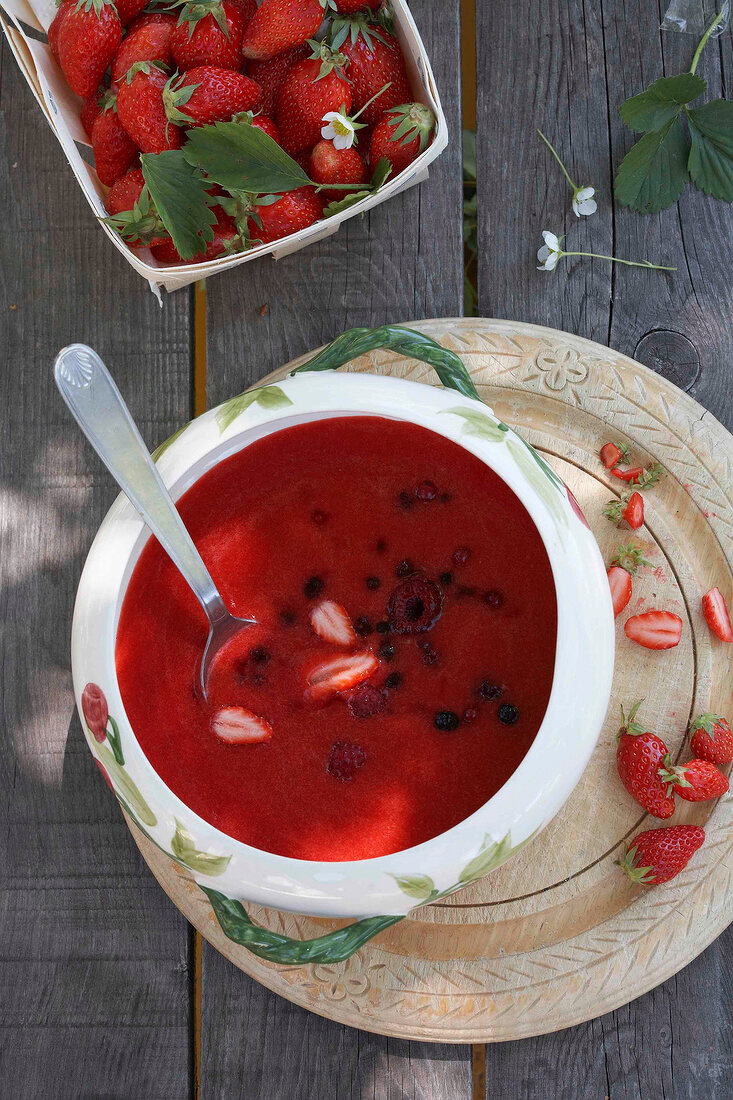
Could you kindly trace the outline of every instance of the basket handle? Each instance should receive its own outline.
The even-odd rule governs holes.
[[[397,325],[384,325],[373,328],[360,327],[348,330],[336,338],[312,358],[292,371],[292,375],[303,372],[333,370],[361,355],[381,348],[391,350],[411,358],[427,363],[433,367],[443,385],[477,401],[482,401],[469,373],[458,355],[443,346],[424,333]]]
[[[342,928],[316,938],[301,941],[263,928],[252,921],[241,903],[205,886],[200,886],[212,905],[216,917],[225,935],[234,942],[267,961],[285,965],[299,965],[311,963],[338,963],[346,960],[372,938],[388,927],[404,919],[404,914],[368,917]]]

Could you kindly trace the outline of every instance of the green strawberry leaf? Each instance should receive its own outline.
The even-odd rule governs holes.
[[[688,111],[688,117],[692,143],[688,164],[690,176],[697,187],[716,198],[733,203],[733,101],[718,99]]]
[[[432,896],[435,890],[435,885],[433,880],[429,875],[416,874],[418,875],[392,876],[400,889],[404,893],[408,896],[420,901],[425,901]]]
[[[649,86],[645,91],[625,101],[619,108],[619,113],[622,119],[632,130],[643,132],[659,130],[676,117],[681,106],[698,97],[706,89],[706,82],[696,75],[688,72],[672,77],[662,77]]]
[[[687,166],[688,142],[678,118],[673,118],[660,129],[646,134],[635,144],[623,160],[617,172],[614,188],[615,197],[623,205],[643,213],[655,213],[669,206],[679,198],[689,179]]]
[[[206,243],[214,239],[213,226],[217,221],[208,204],[207,187],[212,186],[184,159],[183,150],[168,150],[157,154],[142,154],[141,159],[142,172],[153,203],[163,224],[170,235],[177,250],[183,259],[193,259],[196,254],[205,251]]]
[[[260,129],[246,124],[233,122],[212,124],[189,130],[186,146],[182,152],[189,164],[199,168],[213,181],[227,189],[254,193],[287,192],[309,184],[309,178],[303,169],[268,135]]]
[[[195,849],[193,836],[176,818],[176,827],[171,843],[171,850],[175,858],[186,866],[193,870],[212,877],[222,874],[226,870],[232,855],[218,856]]]

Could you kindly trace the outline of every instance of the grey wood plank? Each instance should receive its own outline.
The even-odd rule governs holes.
[[[462,313],[463,292],[461,214],[459,35],[457,0],[438,5],[418,0],[410,6],[432,59],[454,142],[430,170],[430,181],[374,210],[363,220],[354,218],[329,240],[275,263],[267,258],[208,282],[208,398],[211,405],[243,389],[274,367],[354,326]],[[324,1097],[382,1100],[468,1100],[471,1094],[470,1048],[453,1048],[392,1041],[339,1026],[287,1003],[239,973],[204,942],[202,965],[202,1021],[201,1100],[266,1100],[319,1100]]]
[[[0,315],[2,323],[0,390],[0,646],[4,685],[0,747],[0,1059],[3,1094],[21,1100],[138,1100],[182,1100],[191,1094],[189,928],[148,872],[127,830],[118,807],[98,775],[73,711],[69,658],[70,623],[76,584],[93,532],[115,495],[113,484],[79,434],[53,387],[50,365],[58,348],[76,339],[94,344],[113,371],[149,443],[158,442],[190,415],[189,295],[166,298],[162,311],[144,283],[105,241],[4,42],[0,54],[0,191],[4,216],[0,232]]]
[[[730,383],[733,220],[730,207],[689,188],[677,207],[648,218],[611,204],[613,172],[634,140],[618,118],[617,105],[665,72],[668,76],[688,68],[695,40],[658,31],[661,6],[633,0],[586,5],[567,0],[527,4],[521,21],[509,6],[477,5],[479,256],[479,312],[562,327],[635,356],[688,390],[729,426],[733,412]],[[716,1100],[730,1092],[733,1012],[730,983],[733,936],[730,929],[696,961],[666,984],[615,1013],[558,1034],[486,1048],[487,1095],[498,1100],[537,1097],[625,1100],[700,1097]],[[663,275],[584,260],[564,261],[553,275],[535,270],[535,254],[544,228],[568,235],[566,247],[678,265],[677,273]],[[599,213],[578,222],[569,210],[570,192],[534,132],[539,125],[554,141],[577,183],[594,185],[599,192]],[[731,93],[731,36],[709,47],[698,70],[709,82],[710,96]],[[521,94],[517,94],[517,65],[522,65]]]

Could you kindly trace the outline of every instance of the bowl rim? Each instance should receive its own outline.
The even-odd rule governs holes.
[[[129,577],[150,532],[121,493],[102,522],[87,557],[77,595],[72,630],[72,664],[75,692],[86,738],[92,746],[81,708],[81,694],[87,681],[100,682],[125,735],[126,765],[151,794],[153,805],[190,830],[202,850],[215,849],[232,854],[227,872],[213,880],[200,873],[194,877],[217,884],[239,884],[239,896],[273,907],[335,915],[399,911],[415,904],[398,887],[394,878],[411,871],[430,876],[439,887],[449,887],[458,870],[490,836],[497,842],[506,828],[517,845],[544,826],[566,800],[583,771],[597,740],[610,697],[614,646],[613,617],[604,564],[593,534],[579,519],[565,494],[558,494],[566,529],[560,534],[560,523],[508,450],[479,435],[466,434],[468,422],[456,410],[479,413],[500,424],[489,407],[450,390],[390,376],[331,371],[285,378],[275,384],[289,404],[263,408],[257,401],[220,431],[218,420],[225,405],[207,411],[184,428],[158,459],[158,470],[176,500],[210,468],[262,436],[306,420],[343,415],[381,415],[409,421],[439,433],[480,458],[505,481],[526,508],[546,548],[555,584],[557,629],[552,685],[543,720],[525,757],[499,790],[472,814],[437,836],[401,851],[362,860],[322,862],[274,854],[241,842],[200,817],[167,786],[143,752],[124,709],[116,673],[114,651],[120,609]],[[105,675],[93,676],[82,672],[90,663],[87,645],[90,619],[96,621],[95,633]],[[573,723],[572,704],[584,722],[575,724],[574,756],[567,758],[567,746],[557,732],[561,724]],[[246,869],[246,886],[232,871]],[[367,894],[358,905],[353,886]],[[581,673],[569,675],[568,665],[574,661]],[[575,689],[571,703],[566,695],[571,686]]]

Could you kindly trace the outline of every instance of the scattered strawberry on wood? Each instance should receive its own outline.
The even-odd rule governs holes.
[[[686,867],[690,859],[701,846],[705,838],[704,830],[697,826],[686,824],[648,830],[639,834],[628,844],[622,859],[616,861],[632,882],[647,886],[659,885],[671,880]]]

